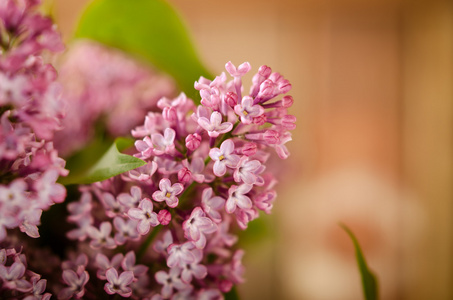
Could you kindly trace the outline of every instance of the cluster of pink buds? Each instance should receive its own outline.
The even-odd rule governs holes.
[[[64,167],[65,161],[58,157],[52,143],[53,134],[59,128],[62,115],[60,100],[60,86],[55,82],[56,72],[51,65],[45,63],[42,54],[44,50],[54,52],[63,50],[63,46],[51,20],[34,11],[35,5],[40,1],[26,0],[19,1],[11,0],[1,0],[0,5],[0,243],[9,236],[8,231],[16,228],[32,237],[39,237],[38,227],[42,213],[52,205],[64,201],[66,194],[65,187],[55,182],[59,176],[68,174]],[[18,259],[8,268],[3,261],[1,277],[6,280],[4,276],[15,276],[24,271]],[[20,287],[22,280],[10,285],[4,283],[3,287]]]
[[[62,294],[90,299],[102,292],[137,299],[221,299],[234,285],[243,282],[244,267],[241,262],[244,252],[234,247],[238,237],[232,233],[236,226],[244,230],[251,221],[259,216],[259,210],[270,214],[276,195],[274,188],[276,181],[272,174],[266,171],[266,163],[273,151],[283,160],[289,156],[285,143],[291,140],[290,130],[295,128],[295,117],[286,112],[293,103],[293,98],[285,94],[292,88],[289,82],[266,66],[262,66],[254,76],[250,92],[244,96],[242,78],[251,68],[247,62],[236,67],[229,61],[225,68],[231,76],[230,81],[224,72],[212,81],[202,78],[194,84],[201,96],[201,104],[197,106],[183,94],[174,99],[161,98],[158,103],[159,112],[148,112],[143,125],[132,130],[132,135],[139,139],[135,142],[136,156],[148,164],[105,181],[82,187],[80,200],[69,204],[68,221],[77,226],[67,234],[69,238],[78,241],[78,249],[86,258],[81,266],[64,279],[66,286]]]

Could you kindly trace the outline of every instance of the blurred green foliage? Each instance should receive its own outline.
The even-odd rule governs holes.
[[[199,98],[197,91],[193,87],[195,82],[201,76],[208,78],[214,78],[202,64],[196,52],[188,31],[183,23],[181,18],[176,12],[173,7],[163,0],[135,0],[131,1],[119,0],[93,0],[83,13],[76,31],[76,38],[88,38],[122,50],[145,60],[159,69],[171,75],[177,82],[186,95],[195,100]]]

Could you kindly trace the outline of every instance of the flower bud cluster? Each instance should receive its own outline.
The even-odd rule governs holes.
[[[103,290],[107,293],[138,299],[223,299],[223,294],[243,281],[244,268],[241,261],[245,251],[234,248],[237,238],[233,233],[235,227],[245,229],[251,221],[259,216],[259,212],[270,213],[276,196],[274,186],[277,180],[265,168],[272,151],[284,160],[290,154],[285,145],[291,138],[290,130],[295,128],[295,117],[286,112],[293,102],[292,96],[285,95],[291,88],[291,84],[278,73],[273,73],[269,67],[263,65],[254,77],[249,94],[243,95],[242,77],[251,69],[247,62],[237,67],[228,62],[225,68],[232,77],[230,81],[224,72],[212,81],[202,78],[194,84],[202,97],[199,107],[182,93],[174,99],[161,98],[158,103],[159,112],[148,112],[144,124],[131,131],[135,138],[135,156],[144,160],[146,165],[108,180],[83,187],[80,200],[68,205],[69,214],[68,221],[77,226],[68,233],[68,238],[79,241],[79,251],[87,255],[86,267],[92,275],[85,287],[84,299]],[[79,288],[84,280],[83,273],[71,276]],[[68,288],[76,285],[67,281]]]

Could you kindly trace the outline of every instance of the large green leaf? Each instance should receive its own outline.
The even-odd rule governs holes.
[[[107,151],[102,155],[102,152],[98,152],[98,157],[101,156],[97,161],[94,161],[93,165],[87,169],[80,169],[77,164],[72,164],[66,167],[71,171],[67,177],[60,177],[59,182],[65,185],[74,184],[87,184],[108,179],[112,177],[139,167],[145,165],[145,161],[129,155],[120,152],[133,145],[133,140],[125,138],[117,138]],[[96,151],[100,150],[105,146],[97,144],[84,150],[84,152]],[[87,160],[92,161],[92,156]],[[87,156],[84,153],[83,156]]]
[[[196,93],[193,87],[194,82],[201,76],[212,78],[209,72],[205,69],[197,55],[186,28],[175,10],[165,0],[94,0],[86,9],[81,18],[76,31],[76,38],[89,38],[120,49],[143,58],[156,67],[168,73],[174,77],[182,89],[188,96],[193,97]]]
[[[361,276],[364,295],[366,300],[374,300],[378,299],[378,287],[377,280],[374,274],[370,270],[367,265],[366,261],[356,237],[354,235],[350,229],[344,224],[339,225],[344,229],[351,239],[354,245],[355,249],[357,262]]]

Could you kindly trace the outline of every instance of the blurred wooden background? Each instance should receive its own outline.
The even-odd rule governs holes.
[[[282,73],[293,85],[292,94],[296,101],[292,112],[298,119],[294,142],[289,147],[292,153],[283,173],[274,218],[277,236],[249,246],[245,259],[248,281],[240,288],[245,299],[362,299],[360,284],[350,241],[338,226],[338,222],[345,222],[356,233],[371,267],[380,278],[381,299],[453,299],[452,291],[453,135],[453,2],[445,0],[408,1],[376,0],[308,0],[250,1],[170,0],[186,20],[204,62],[216,73],[223,71],[224,64],[230,60],[237,64],[248,60],[255,71],[263,63]],[[56,18],[67,39],[86,0],[55,0]]]

